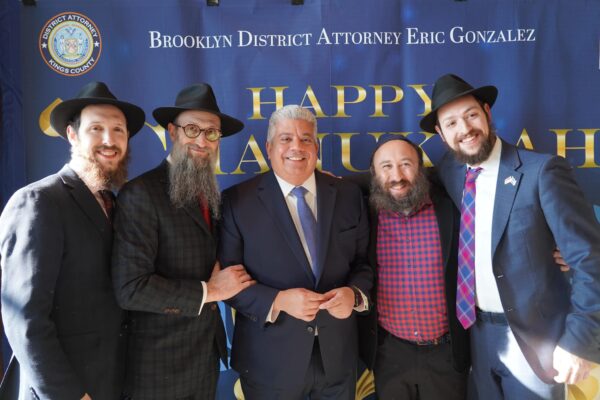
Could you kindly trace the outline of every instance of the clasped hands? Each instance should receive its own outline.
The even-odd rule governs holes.
[[[272,311],[275,318],[279,312],[283,311],[295,318],[308,322],[312,321],[320,310],[326,310],[334,317],[340,319],[344,319],[349,317],[353,311],[355,299],[354,292],[350,287],[343,287],[333,289],[323,294],[302,288],[296,288],[280,291],[275,298]]]

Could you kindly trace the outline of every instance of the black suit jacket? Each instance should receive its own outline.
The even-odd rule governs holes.
[[[468,333],[461,325],[456,316],[457,259],[458,245],[458,235],[460,223],[460,214],[442,186],[438,182],[434,169],[429,169],[427,172],[431,185],[430,195],[438,222],[442,256],[444,267],[445,293],[453,356],[453,367],[460,372],[466,372],[470,366],[470,351]],[[371,296],[374,302],[373,312],[365,316],[359,316],[360,356],[370,369],[374,367],[377,348],[377,311],[376,289]],[[369,256],[370,263],[375,269],[378,264],[376,255],[377,243],[378,214],[371,206],[370,211],[370,233]],[[369,192],[370,174],[363,174],[352,176],[347,178],[359,184],[367,197]]]
[[[168,164],[165,160],[156,168],[127,183],[118,195],[114,225],[115,235],[112,271],[118,303],[129,311],[130,331],[128,354],[126,392],[135,399],[177,399],[202,393],[206,389],[201,386],[199,377],[218,373],[219,369],[214,357],[207,357],[217,350],[226,364],[226,339],[217,303],[206,303],[198,316],[203,294],[201,281],[208,281],[216,260],[216,241],[213,230],[209,229],[197,204],[178,209],[173,206],[169,198]]]
[[[310,266],[279,185],[272,171],[225,190],[223,197],[223,219],[219,256],[223,266],[241,263],[258,283],[243,291],[229,301],[230,305],[237,310],[232,351],[232,365],[240,373],[261,384],[281,388],[301,385],[304,381],[315,338],[314,328],[318,327],[319,340],[325,373],[330,382],[338,381],[356,367],[358,348],[356,318],[355,312],[348,319],[336,319],[326,311],[319,311],[314,321],[304,322],[282,312],[274,323],[267,323],[266,318],[278,291],[292,288],[306,288],[322,293],[338,287],[355,286],[367,294],[372,286],[372,271],[367,262],[368,228],[367,210],[358,187],[351,183],[316,172],[319,258],[323,271],[315,287]]]
[[[20,382],[5,382],[20,387],[19,399],[80,399],[86,392],[94,399],[114,400],[121,395],[124,361],[124,312],[117,306],[110,277],[110,259],[112,243],[112,232],[110,224],[101,207],[91,192],[71,168],[66,166],[59,172],[19,190],[9,201],[0,218],[0,250],[2,270],[2,312],[7,336],[16,358],[11,362],[9,377]]]

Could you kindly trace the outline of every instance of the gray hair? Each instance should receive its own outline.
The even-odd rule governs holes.
[[[276,124],[284,120],[303,120],[313,125],[313,132],[315,143],[317,140],[317,121],[315,116],[309,109],[293,104],[291,105],[287,105],[273,112],[269,120],[269,123],[267,137],[267,142],[271,143],[276,131]]]

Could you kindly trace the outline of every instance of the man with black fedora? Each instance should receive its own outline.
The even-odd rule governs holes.
[[[130,333],[125,394],[131,399],[214,399],[220,359],[227,363],[226,338],[217,302],[231,297],[254,283],[241,264],[221,271],[216,259],[217,239],[215,231],[219,216],[220,194],[214,171],[220,139],[243,130],[243,123],[221,112],[212,89],[207,83],[192,85],[180,91],[173,107],[159,107],[153,111],[153,116],[160,125],[167,129],[173,145],[169,156],[157,167],[126,184],[119,194],[117,201],[112,271],[118,303],[130,312]]]
[[[91,82],[84,87],[75,98],[64,101],[53,109],[50,116],[51,126],[71,144],[71,161],[58,172],[19,190],[10,199],[0,218],[0,261],[2,269],[2,314],[8,339],[14,353],[1,391],[3,399],[118,399],[121,394],[124,375],[124,314],[115,299],[110,273],[112,238],[111,218],[112,204],[111,190],[119,188],[126,178],[128,140],[144,125],[145,115],[142,109],[132,104],[118,100],[103,82]]]
[[[440,176],[450,196],[461,211],[458,265],[457,315],[462,325],[470,330],[471,340],[472,368],[469,385],[470,397],[484,399],[563,399],[565,394],[564,383],[575,383],[585,378],[591,369],[591,361],[600,362],[600,228],[592,209],[572,176],[571,166],[561,157],[540,154],[518,148],[498,138],[492,122],[491,108],[499,92],[493,85],[475,88],[456,75],[445,75],[438,79],[433,89],[432,111],[421,120],[421,129],[439,134],[450,150],[439,165]],[[560,248],[562,255],[573,271],[570,277],[555,267],[552,255],[556,247]]]

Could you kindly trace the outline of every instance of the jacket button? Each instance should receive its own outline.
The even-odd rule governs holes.
[[[307,330],[311,335],[314,331],[314,328],[312,326],[308,326],[307,329]]]
[[[504,274],[500,274],[495,277],[499,279],[504,277]]]
[[[211,310],[215,311],[217,309],[217,305],[213,303],[211,306]]]

